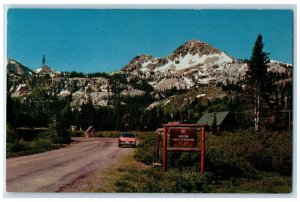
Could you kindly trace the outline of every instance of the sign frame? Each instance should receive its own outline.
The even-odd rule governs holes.
[[[184,152],[200,152],[200,169],[201,173],[204,173],[204,168],[205,148],[205,124],[179,124],[175,123],[177,124],[163,124],[163,163],[163,170],[164,172],[167,171],[167,152],[175,152],[179,151]],[[168,135],[167,137],[168,129],[170,129],[170,128],[174,129],[175,128],[182,128],[180,129],[187,128],[201,128],[201,147],[199,148],[197,147],[197,143],[196,141],[196,146],[190,147],[192,146],[183,147],[185,146],[173,147],[168,147]]]

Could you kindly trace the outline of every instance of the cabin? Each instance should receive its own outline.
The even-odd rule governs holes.
[[[85,137],[96,137],[97,135],[97,131],[94,126],[89,126],[87,130],[85,132]]]
[[[214,120],[214,116],[216,118],[216,122],[217,132],[227,131],[231,131],[237,129],[238,129],[238,125],[233,115],[228,111],[223,111],[225,112],[204,113],[198,121],[197,124],[206,124],[207,126],[206,130],[211,131],[212,129]]]

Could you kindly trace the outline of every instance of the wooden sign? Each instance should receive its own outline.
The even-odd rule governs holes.
[[[171,128],[170,131],[170,146],[175,147],[196,147],[197,145],[197,132],[196,128]]]
[[[204,173],[205,141],[205,124],[162,124],[163,129],[163,162],[162,160],[163,167],[163,171],[167,171],[167,152],[200,152],[200,170],[203,174]],[[199,137],[201,141],[199,146],[197,146],[197,128],[202,128],[201,132],[201,136]],[[170,134],[170,138],[168,138],[168,133]]]

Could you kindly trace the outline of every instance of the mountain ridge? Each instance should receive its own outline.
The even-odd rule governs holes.
[[[13,59],[9,58],[7,61],[7,72],[13,74],[15,74],[21,76],[27,76],[35,74],[33,73],[35,72],[31,69],[25,66],[19,62]]]
[[[150,80],[150,84],[154,87],[155,90],[165,90],[173,87],[180,88],[190,88],[196,86],[197,84],[204,85],[214,84],[227,82],[236,83],[244,77],[246,73],[247,65],[246,63],[242,63],[226,53],[204,42],[193,39],[180,46],[170,54],[162,58],[155,58],[151,55],[151,60],[139,60],[140,57],[136,57],[121,69],[121,73],[129,76],[129,79],[137,77],[142,77]]]
[[[141,64],[136,64],[136,66],[144,66],[142,69],[130,67],[130,63],[125,66],[126,74],[134,77],[138,75],[144,75],[145,78],[151,79],[151,77],[156,78],[157,81],[150,82],[156,90],[162,90],[169,89],[173,87],[180,88],[190,88],[199,84],[202,85],[215,85],[219,83],[225,84],[232,83],[238,83],[245,77],[248,66],[247,62],[243,62],[212,46],[204,42],[193,39],[180,46],[169,55],[163,58],[158,58],[153,63]],[[269,71],[277,72],[291,71],[291,66],[287,65],[284,65],[284,63],[271,61],[269,64]]]
[[[32,79],[24,80],[18,78],[21,76],[30,77],[50,75],[51,82],[42,88],[50,94],[55,95],[62,99],[71,96],[72,101],[71,106],[77,106],[91,101],[96,106],[107,106],[114,102],[111,98],[118,94],[122,96],[141,96],[148,92],[156,99],[165,97],[164,93],[173,88],[179,90],[200,89],[205,86],[240,85],[244,78],[248,69],[248,65],[246,61],[237,60],[224,52],[210,45],[200,41],[194,40],[190,40],[177,48],[171,53],[163,58],[159,58],[146,54],[142,54],[132,58],[118,73],[110,74],[91,74],[90,76],[78,73],[61,73],[44,64],[40,68],[33,70],[12,59],[7,60],[7,69],[9,80],[13,81],[9,91],[13,97],[19,97],[28,94],[34,90],[30,83]],[[293,70],[291,65],[271,60],[269,64],[269,71],[275,72],[281,74],[286,74],[288,78]],[[114,81],[115,77],[120,80]]]

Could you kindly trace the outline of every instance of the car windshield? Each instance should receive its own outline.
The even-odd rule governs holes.
[[[127,137],[134,138],[136,136],[133,134],[127,133],[123,133],[119,136],[122,137]]]

